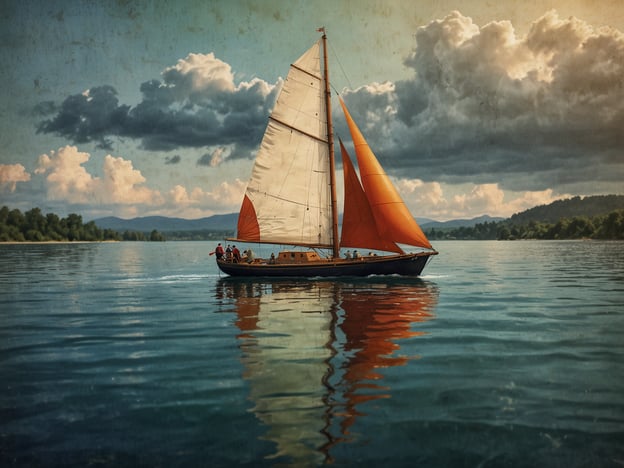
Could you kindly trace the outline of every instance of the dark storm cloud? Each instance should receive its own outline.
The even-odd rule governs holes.
[[[45,133],[53,133],[67,138],[76,143],[84,143],[92,141],[98,141],[101,148],[110,148],[110,142],[106,136],[122,134],[124,127],[128,121],[129,106],[119,106],[116,90],[110,86],[102,86],[91,89],[87,92],[70,96],[63,102],[53,118],[41,122],[38,128],[38,132]],[[37,108],[38,112],[52,111],[56,108],[49,102],[40,104]]]
[[[165,159],[165,164],[177,164],[181,162],[181,156],[179,155],[176,155],[172,156],[167,156]]]
[[[211,166],[212,156],[212,155],[207,153],[203,155],[198,159],[196,164],[199,166]]]
[[[624,140],[624,34],[612,29],[596,30],[577,19],[560,20],[554,11],[537,20],[525,37],[517,37],[510,22],[491,23],[480,28],[456,11],[443,20],[433,22],[417,31],[415,50],[404,63],[415,70],[414,78],[393,84],[371,85],[346,95],[346,99],[358,123],[369,129],[380,155],[392,161],[388,165],[406,174],[426,180],[456,182],[469,180],[478,183],[498,182],[507,188],[540,190],[561,183],[572,184],[589,180],[615,181],[624,179],[623,151]]]
[[[165,70],[162,81],[152,80],[141,84],[142,100],[134,107],[119,104],[116,90],[109,86],[94,87],[83,93],[70,96],[57,108],[50,103],[40,103],[36,112],[54,114],[39,124],[38,132],[51,133],[68,138],[73,143],[98,142],[99,147],[110,148],[112,137],[128,137],[140,140],[143,148],[150,150],[172,150],[184,147],[232,146],[232,156],[249,157],[250,153],[260,142],[269,111],[275,99],[276,87],[257,79],[235,85],[229,66],[212,55],[191,54],[176,65]]]

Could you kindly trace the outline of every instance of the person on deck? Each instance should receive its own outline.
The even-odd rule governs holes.
[[[351,259],[351,254],[350,250],[346,250],[348,251],[345,254],[345,258],[347,259]]]
[[[225,253],[226,251],[226,261],[230,262],[232,259],[232,250],[230,245],[228,244]]]
[[[241,258],[241,254],[238,248],[234,245],[232,249],[232,251],[233,261],[236,263],[240,262]]]
[[[246,252],[246,259],[247,263],[253,263],[255,256],[254,252],[250,249],[248,249],[244,252]]]
[[[215,251],[216,259],[219,260],[224,256],[224,250],[220,242],[215,249]]]

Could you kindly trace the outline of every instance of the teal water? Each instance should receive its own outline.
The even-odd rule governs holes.
[[[215,246],[201,242],[28,245],[0,245],[0,466],[408,466],[619,467],[624,465],[624,242],[449,242],[437,242],[441,254],[428,265],[421,279],[386,278],[292,281],[242,281],[221,277],[208,253]]]

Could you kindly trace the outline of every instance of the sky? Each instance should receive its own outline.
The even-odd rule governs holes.
[[[76,212],[88,220],[111,215],[126,218],[154,215],[196,218],[238,211],[269,114],[289,66],[319,38],[318,27],[327,28],[332,86],[343,98],[374,151],[416,218],[443,220],[489,215],[506,217],[529,208],[575,195],[624,194],[624,3],[620,0],[387,0],[229,0],[123,1],[112,2],[0,0],[0,204],[25,211],[35,207],[64,216]],[[335,132],[348,143],[348,132],[334,98]]]

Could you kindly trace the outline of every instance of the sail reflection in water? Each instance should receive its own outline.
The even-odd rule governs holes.
[[[318,463],[331,460],[331,448],[339,443],[353,440],[349,430],[359,417],[367,416],[360,406],[367,401],[390,397],[392,389],[383,384],[383,375],[379,369],[405,365],[410,358],[400,356],[401,341],[421,334],[413,323],[432,319],[438,295],[437,288],[432,283],[396,278],[382,281],[366,279],[355,282],[301,281],[259,281],[224,278],[219,282],[218,293],[224,305],[232,304],[235,309],[245,378],[250,384],[249,397],[253,404],[252,411],[268,428],[264,437],[277,445],[273,457],[297,464]]]

